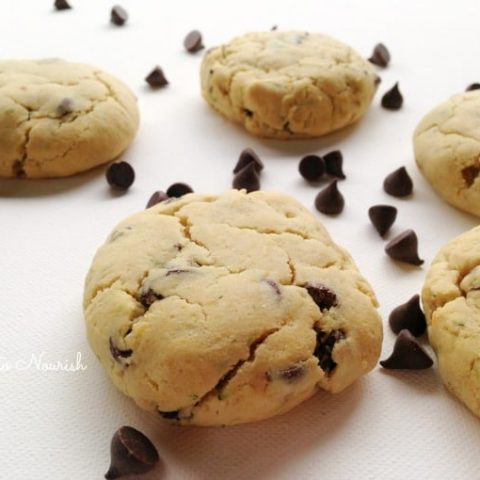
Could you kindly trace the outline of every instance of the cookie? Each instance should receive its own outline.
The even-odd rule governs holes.
[[[330,37],[319,33],[270,31],[258,33],[249,33],[221,46],[209,50],[204,57],[201,68],[201,84],[203,97],[216,110],[229,119],[244,125],[249,132],[257,136],[284,139],[318,137],[356,122],[366,111],[376,90],[377,77],[371,64],[360,56],[350,47]]]
[[[438,194],[449,203],[466,212],[480,216],[480,180],[478,176],[480,172],[480,120],[478,114],[480,107],[480,91],[476,90],[454,96],[434,109],[423,118],[417,127],[414,134],[414,148],[416,161],[420,170]]]
[[[333,243],[323,226],[305,209],[292,199],[280,193],[231,191],[218,196],[193,194],[162,202],[121,222],[97,253],[86,280],[84,307],[89,342],[115,385],[141,407],[183,424],[219,426],[255,421],[286,412],[312,395],[320,388],[338,393],[375,366],[380,352],[382,329],[374,294],[347,252]]]
[[[437,355],[439,372],[447,388],[466,405],[475,415],[480,416],[480,253],[480,226],[475,228],[457,237],[442,248],[434,259],[426,277],[422,293],[422,299],[428,327],[429,340]]]
[[[0,60],[0,177],[27,177],[31,178],[64,177],[86,170],[114,159],[130,144],[138,128],[139,115],[135,96],[122,82],[94,67],[53,59],[40,60]]]

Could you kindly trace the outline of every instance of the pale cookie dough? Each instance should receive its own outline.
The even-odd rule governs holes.
[[[0,177],[63,177],[83,171],[114,159],[130,144],[138,128],[139,115],[135,96],[122,82],[94,67],[55,59],[39,60],[0,60]]]
[[[434,109],[423,118],[417,127],[414,134],[414,146],[415,156],[418,167],[439,195],[451,204],[460,209],[480,217],[480,139],[480,90],[468,92],[454,96]]]
[[[423,304],[427,320],[429,340],[437,355],[439,372],[447,388],[464,403],[478,416],[480,416],[480,227],[476,227],[454,239],[442,248],[433,261],[425,281],[422,294]]]
[[[287,139],[320,136],[354,123],[366,112],[375,92],[378,78],[371,64],[360,56],[350,47],[328,36],[317,33],[272,31],[259,33],[249,33],[217,48],[213,48],[206,53],[201,68],[201,84],[203,97],[216,110],[229,119],[244,125],[249,132],[257,136]]]
[[[219,196],[190,194],[176,200],[163,202],[122,222],[98,251],[86,280],[84,307],[89,342],[116,386],[143,408],[184,424],[209,425],[228,425],[259,420],[288,411],[321,389],[338,393],[376,365],[382,340],[382,327],[374,294],[346,251],[334,244],[321,224],[305,208],[281,193],[231,191]]]

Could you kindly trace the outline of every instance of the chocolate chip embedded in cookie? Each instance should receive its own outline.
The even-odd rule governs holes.
[[[269,192],[231,191],[221,195],[186,194],[172,201],[161,202],[121,223],[96,255],[86,281],[84,307],[89,342],[116,386],[135,400],[138,405],[172,422],[201,425],[228,425],[259,420],[286,412],[312,395],[320,388],[332,392],[339,392],[374,367],[380,352],[382,328],[374,295],[368,283],[362,278],[348,253],[334,243],[324,228],[306,209],[287,196]]]

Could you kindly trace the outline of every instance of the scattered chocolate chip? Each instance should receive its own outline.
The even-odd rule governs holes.
[[[395,308],[389,315],[389,324],[393,332],[397,334],[402,330],[406,329],[413,335],[417,337],[423,334],[426,329],[426,321],[425,316],[420,307],[420,299],[419,295],[414,295],[411,299]]]
[[[151,196],[147,203],[146,208],[149,208],[168,199],[169,198],[167,194],[165,192],[161,191],[155,191]]]
[[[382,80],[380,76],[376,75],[375,80],[374,79],[375,86],[378,86],[381,82]]]
[[[135,177],[135,173],[133,169],[129,163],[122,161],[111,164],[108,168],[106,172],[106,177],[107,181],[112,188],[120,190],[126,190],[133,184]]]
[[[468,86],[467,85],[466,92],[480,89],[480,83],[473,83]]]
[[[54,5],[55,9],[60,11],[63,10],[71,9],[72,8],[69,3],[65,0],[55,0]]]
[[[397,211],[396,207],[388,205],[376,205],[369,208],[368,215],[373,225],[379,234],[383,237],[387,231],[388,231],[395,221],[397,215]]]
[[[146,308],[148,308],[155,302],[164,298],[161,294],[156,293],[153,289],[149,289],[148,290],[142,293],[139,300],[142,305]]]
[[[64,97],[57,107],[57,113],[60,117],[72,112],[73,110],[73,99],[72,99],[68,97]]]
[[[300,363],[285,369],[279,370],[275,373],[282,379],[290,383],[294,382],[300,378],[305,374],[305,363]]]
[[[118,26],[122,26],[127,22],[128,18],[128,14],[126,10],[122,7],[118,5],[117,5],[112,8],[111,13],[111,23],[112,23]]]
[[[396,340],[392,353],[388,359],[380,361],[381,366],[388,369],[423,369],[430,368],[434,363],[430,357],[420,345],[416,339],[407,329],[400,330],[400,332]]]
[[[467,187],[470,187],[475,181],[480,172],[480,167],[475,165],[470,165],[470,166],[463,168],[461,172],[463,178]]]
[[[371,56],[368,60],[372,63],[378,66],[382,67],[386,67],[391,59],[390,54],[386,46],[382,43],[378,43],[374,48]]]
[[[328,153],[323,157],[325,162],[326,172],[328,175],[342,179],[347,178],[343,172],[343,156],[340,150],[336,150]]]
[[[334,215],[338,214],[342,212],[344,207],[344,199],[343,195],[339,191],[337,185],[337,180],[334,180],[326,187],[320,191],[317,195],[315,199],[315,205],[318,211],[322,213],[330,215]]]
[[[110,352],[112,356],[115,360],[119,361],[120,358],[127,358],[131,356],[133,352],[131,349],[123,350],[120,349],[114,345],[112,337],[110,337],[109,340],[109,344]]]
[[[401,108],[403,103],[403,97],[399,90],[398,85],[398,81],[391,89],[384,94],[381,100],[381,104],[383,108],[390,110],[397,110]]]
[[[325,285],[318,283],[306,283],[305,287],[310,296],[321,310],[328,310],[333,307],[337,305],[337,298],[335,293]]]
[[[169,83],[164,74],[163,70],[158,66],[157,66],[145,77],[145,81],[153,88],[158,88],[166,86]]]
[[[175,197],[177,198],[187,194],[193,192],[193,189],[187,184],[179,182],[178,182],[169,186],[166,192],[167,196],[170,197]]]
[[[316,346],[313,355],[318,358],[320,368],[327,374],[333,371],[337,365],[335,361],[333,360],[332,355],[335,344],[339,341],[346,338],[344,332],[340,330],[334,330],[327,332],[320,330],[317,331]]]
[[[245,189],[249,193],[260,189],[260,181],[258,173],[254,162],[250,162],[242,169],[235,175],[233,180],[232,185],[234,189]]]
[[[253,163],[256,170],[258,174],[264,167],[263,163],[255,151],[251,148],[245,148],[240,154],[238,161],[234,168],[233,173],[235,174],[237,173],[249,164]]]
[[[308,181],[315,182],[320,180],[325,172],[325,163],[323,158],[317,155],[307,155],[301,159],[298,169],[302,177]]]
[[[418,266],[424,263],[424,261],[418,257],[418,240],[414,230],[409,229],[392,239],[385,247],[385,252],[393,259]]]
[[[180,418],[179,413],[180,415],[180,410],[170,411],[162,411],[158,410],[158,414],[162,417],[166,419],[175,420],[179,420]]]
[[[413,182],[406,169],[404,166],[402,166],[388,175],[384,180],[383,187],[385,192],[393,196],[398,197],[403,197],[407,196],[411,194],[413,190]]]
[[[281,295],[281,291],[278,283],[275,281],[271,279],[264,279],[264,280],[275,292],[279,297]]]
[[[204,48],[202,41],[202,37],[201,33],[197,30],[193,30],[187,34],[185,38],[183,43],[186,50],[191,53],[194,53]]]
[[[119,478],[123,476],[145,473],[152,470],[159,461],[159,456],[155,447],[149,439],[141,432],[129,426],[123,426],[114,435],[111,442],[111,462],[109,470],[105,475],[106,480],[111,480]]]

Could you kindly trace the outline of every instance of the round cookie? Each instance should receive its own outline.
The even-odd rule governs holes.
[[[422,293],[423,304],[427,320],[429,340],[437,355],[439,372],[447,388],[464,403],[478,416],[480,416],[480,227],[476,227],[457,237],[442,248],[434,259],[426,277]]]
[[[204,57],[201,69],[201,84],[203,97],[216,110],[229,119],[244,125],[249,132],[258,136],[285,139],[317,137],[354,123],[366,112],[375,92],[378,78],[371,64],[346,45],[330,37],[318,33],[270,31],[258,33],[249,33],[233,40],[229,43],[209,50]]]
[[[460,209],[480,217],[480,179],[478,175],[480,171],[480,102],[480,91],[476,90],[454,96],[431,111],[421,121],[414,132],[414,148],[415,156],[418,167],[439,195],[451,204]]]
[[[138,128],[139,115],[135,96],[122,82],[94,67],[55,59],[39,60],[0,60],[0,177],[27,177],[32,178],[63,177],[86,170],[114,159],[130,144]]]
[[[338,393],[376,365],[382,341],[382,327],[374,294],[346,251],[334,244],[321,224],[293,199],[281,194],[262,192],[231,191],[218,196],[193,194],[163,202],[120,223],[97,253],[86,280],[84,306],[88,338],[91,346],[117,387],[143,408],[183,424],[208,425],[228,425],[259,420],[286,412],[312,395],[320,388]]]

